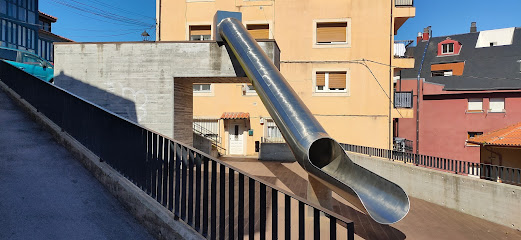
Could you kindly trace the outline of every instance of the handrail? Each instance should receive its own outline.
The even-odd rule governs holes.
[[[194,122],[193,123],[193,131],[197,134],[211,141],[213,146],[214,146],[222,151],[226,152],[226,149],[221,145],[222,141],[222,140],[220,136],[207,136],[210,135],[216,134],[211,131]]]
[[[385,149],[341,143],[342,148],[346,151],[360,153],[383,158],[386,158],[393,161],[400,161],[404,163],[409,163],[417,166],[454,173],[455,174],[472,176],[498,182],[518,185],[521,184],[521,169],[483,163],[478,163],[444,158],[425,155],[412,153],[403,152]]]
[[[267,211],[271,206],[272,216],[277,216],[279,210],[277,197],[279,192],[283,194],[285,201],[283,214],[288,221],[291,217],[291,198],[298,202],[298,228],[300,237],[304,236],[307,217],[303,215],[305,204],[313,208],[313,231],[315,235],[320,232],[320,212],[325,214],[335,235],[338,221],[346,227],[348,239],[354,239],[354,223],[339,214],[315,205],[276,186],[210,156],[194,148],[168,138],[161,134],[129,121],[87,101],[61,88],[38,79],[0,60],[0,80],[58,126],[104,161],[174,214],[179,219],[183,221],[207,238],[234,238],[234,228],[225,232],[226,223],[233,227],[235,222],[242,227],[237,232],[237,236],[243,236],[245,224],[248,223],[250,236],[260,230],[261,238],[266,236]],[[288,238],[291,233],[291,224],[278,224],[278,219],[273,217],[272,238],[277,237],[278,226],[285,226],[284,231]],[[244,210],[246,197],[248,198],[249,216],[245,217]],[[235,216],[235,201],[238,202],[238,218],[230,217],[226,220],[227,216]],[[248,177],[249,191],[245,191],[245,177]],[[271,189],[271,202],[267,197],[269,193],[267,187]],[[258,206],[254,203],[256,199],[260,199]],[[217,208],[221,212],[217,220]],[[239,196],[235,197],[236,188]],[[228,187],[225,185],[228,176]],[[258,187],[259,197],[256,196]]]

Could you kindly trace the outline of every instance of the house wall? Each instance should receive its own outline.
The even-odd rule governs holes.
[[[435,84],[427,83],[422,82],[420,94],[424,94],[420,101],[420,134],[419,153],[421,154],[472,162],[480,162],[480,151],[479,146],[471,146],[466,144],[467,136],[468,132],[481,132],[486,133],[515,123],[521,121],[521,99],[521,92],[498,91],[478,92],[474,91],[464,92],[451,92],[442,90],[443,86]],[[398,136],[414,141],[413,142],[414,153],[416,151],[416,113],[413,118],[409,119],[399,119]],[[494,113],[488,112],[490,98],[505,98],[505,113]],[[467,112],[469,98],[483,98],[483,112]],[[416,80],[401,80],[401,91],[414,91],[414,95],[416,96]],[[416,112],[416,97],[413,98],[414,110]]]
[[[391,1],[381,0],[377,1],[331,0],[326,4],[322,1],[301,1],[297,0],[277,1],[254,1],[236,0],[194,1],[175,0],[171,1],[161,1],[160,40],[188,40],[188,24],[211,24],[213,17],[217,10],[234,11],[242,12],[243,23],[270,23],[270,37],[274,38],[281,51],[280,60],[280,70],[284,76],[325,129],[336,141],[375,147],[388,148],[392,142],[392,115],[389,109],[391,105],[387,96],[392,96],[393,67],[366,62],[376,79],[364,65],[351,60],[369,59],[393,66],[393,34],[391,14]],[[265,126],[260,124],[260,119],[270,117],[258,96],[243,95],[241,84],[214,84],[213,92],[204,96],[194,95],[194,117],[219,117],[224,112],[247,112],[251,115],[248,124],[254,132],[254,136],[247,136],[247,146],[246,155],[254,155],[254,142],[259,140],[264,136]],[[348,21],[348,45],[317,46],[314,42],[315,21],[329,21],[341,19]],[[316,93],[314,87],[314,72],[327,70],[348,71],[348,91],[344,93]],[[401,11],[396,17],[414,17],[414,8],[409,6],[410,11]],[[225,149],[228,136],[224,131],[223,136]]]

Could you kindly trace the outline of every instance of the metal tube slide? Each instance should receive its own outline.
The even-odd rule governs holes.
[[[340,145],[329,136],[261,48],[244,27],[240,21],[234,18],[225,18],[218,23],[217,32],[229,46],[255,88],[260,98],[283,135],[299,164],[309,173],[332,190],[368,214],[376,221],[383,224],[390,224],[399,221],[408,213],[410,205],[408,196],[401,187],[352,162]]]

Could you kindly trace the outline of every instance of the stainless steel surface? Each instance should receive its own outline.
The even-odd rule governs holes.
[[[407,195],[401,187],[352,162],[337,142],[330,137],[288,83],[268,57],[244,27],[241,22],[233,18],[226,18],[218,23],[218,32],[231,49],[255,88],[260,98],[277,125],[300,165],[308,172],[332,190],[371,216],[376,221],[383,224],[390,224],[401,220],[409,211],[409,200]]]

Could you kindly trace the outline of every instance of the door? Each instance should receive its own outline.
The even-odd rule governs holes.
[[[244,129],[244,125],[239,123],[230,123],[229,130],[229,154],[232,155],[243,155],[244,153],[244,134],[243,136]]]

